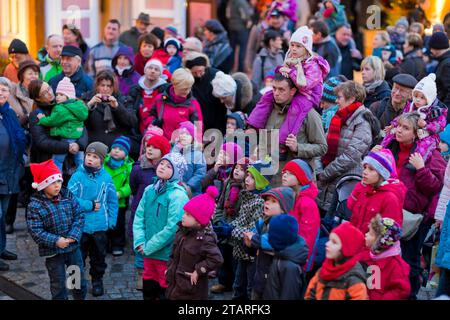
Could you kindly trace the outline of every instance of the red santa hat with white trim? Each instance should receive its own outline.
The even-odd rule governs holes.
[[[31,164],[30,167],[32,174],[34,178],[34,181],[31,186],[39,191],[43,190],[53,183],[57,181],[63,181],[62,174],[58,167],[55,164],[52,159],[45,162],[37,164]]]

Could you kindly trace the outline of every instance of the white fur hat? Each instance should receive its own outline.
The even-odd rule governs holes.
[[[294,42],[299,43],[305,47],[312,57],[313,53],[313,33],[307,26],[303,26],[299,28],[298,28],[291,37],[290,42]]]
[[[427,105],[429,106],[436,100],[437,96],[437,89],[435,79],[436,81],[436,74],[432,73],[422,79],[415,87],[413,91],[413,93],[416,91],[420,92],[425,96],[427,101]]]
[[[213,87],[213,92],[212,92],[215,97],[221,97],[234,96],[236,92],[237,88],[237,86],[236,82],[230,75],[226,74],[221,71],[220,71],[218,72],[217,72],[215,77],[211,83]]]

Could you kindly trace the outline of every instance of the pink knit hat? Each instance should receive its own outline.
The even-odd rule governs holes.
[[[219,194],[218,190],[215,186],[211,186],[207,188],[206,193],[197,196],[193,198],[184,205],[183,209],[190,214],[203,226],[207,225],[210,221],[214,213],[216,204],[216,199]]]
[[[76,93],[75,88],[70,79],[71,78],[65,77],[58,83],[55,94],[56,93],[57,95],[58,93],[66,95],[69,99],[76,99]]]
[[[244,157],[244,153],[242,149],[238,144],[232,142],[228,142],[224,144],[223,143],[222,150],[226,152],[229,158],[233,160],[230,161],[233,161],[232,164],[235,164],[238,160],[243,158]]]
[[[393,179],[397,179],[398,177],[396,167],[396,162],[394,157],[392,153],[389,149],[382,149],[375,152],[369,152],[367,156],[363,160],[362,164],[369,164],[382,176],[384,180]]]

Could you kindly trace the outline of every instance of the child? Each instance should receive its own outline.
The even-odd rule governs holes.
[[[111,153],[105,158],[104,165],[105,170],[109,173],[113,180],[117,191],[117,196],[119,203],[119,207],[116,228],[109,232],[108,236],[110,244],[110,248],[113,256],[119,256],[123,255],[125,244],[125,223],[126,213],[128,206],[128,201],[131,194],[130,181],[130,176],[134,161],[129,156],[131,142],[129,138],[125,136],[121,136],[115,140],[111,146]]]
[[[275,72],[273,71],[271,71],[267,73],[267,74],[264,78],[264,87],[258,92],[262,95],[266,94],[268,92],[273,90],[273,80],[275,76]]]
[[[231,113],[227,115],[226,131],[225,140],[227,142],[233,142],[240,145],[244,144],[245,146],[244,153],[245,157],[249,157],[250,149],[250,144],[249,140],[245,138],[245,130],[247,126],[247,120],[248,118],[246,114],[240,111],[236,111],[238,112]]]
[[[384,62],[388,61],[390,64],[395,65],[397,62],[397,56],[395,48],[391,43],[391,39],[389,33],[386,31],[380,31],[376,33],[376,34],[373,40],[373,45],[372,43],[373,48],[372,55],[378,57]],[[390,55],[388,58],[387,56],[383,57],[383,55]]]
[[[388,27],[387,30],[390,36],[392,45],[394,46],[396,50],[403,52],[403,45],[405,42],[407,32],[409,27],[409,23],[406,17],[402,17],[396,22],[395,27]]]
[[[120,47],[112,61],[112,66],[117,77],[119,81],[119,90],[123,96],[127,96],[132,86],[137,84],[142,76],[134,70],[134,63],[135,59],[134,54],[131,48],[126,46],[122,46],[124,47]]]
[[[211,227],[210,221],[214,212],[215,200],[218,194],[217,188],[213,187],[208,187],[206,193],[195,197],[185,204],[183,208],[185,211],[176,234],[172,252],[168,263],[166,277],[168,286],[166,295],[169,300],[208,300],[208,273],[216,270],[223,263],[223,259],[217,244],[217,238]]]
[[[313,171],[309,165],[304,161],[300,159],[289,161],[282,170],[282,182],[283,186],[292,188],[295,193],[296,200],[294,208],[288,213],[296,218],[299,228],[299,235],[305,240],[309,250],[308,255],[308,263],[305,269],[308,273],[314,266],[314,259],[317,252],[317,242],[319,235],[320,223],[321,223],[319,210],[316,201],[318,194],[318,189],[313,179]]]
[[[286,27],[291,32],[293,32],[297,23],[298,19],[297,14],[297,1],[295,0],[274,0],[270,5],[269,9],[268,9],[266,17],[270,17],[272,11],[276,9],[284,14],[288,19]]]
[[[166,65],[166,66],[169,71],[172,75],[174,71],[182,66],[182,59],[180,54],[181,48],[181,44],[177,39],[173,38],[167,38],[169,39],[165,40],[164,45],[165,50],[170,57]]]
[[[157,178],[152,185],[148,186],[145,190],[136,212],[133,227],[133,231],[134,241],[133,248],[138,252],[144,256],[143,291],[143,296],[144,300],[159,300],[164,298],[167,285],[165,275],[167,268],[167,262],[171,253],[174,239],[177,229],[177,223],[182,220],[183,212],[183,207],[189,200],[185,190],[179,183],[183,176],[186,169],[186,163],[183,157],[177,153],[170,153],[163,157],[158,164],[156,171]]]
[[[149,139],[143,138],[144,147],[139,159],[133,166],[130,176],[130,186],[133,197],[132,196],[131,209],[131,214],[129,222],[129,229],[131,242],[133,243],[133,224],[136,211],[144,193],[145,188],[152,184],[152,182],[156,176],[156,169],[157,165],[162,158],[170,152],[170,142],[163,136],[161,131],[161,135],[152,135]],[[142,276],[144,265],[143,256],[139,253],[135,253],[135,266],[138,280],[137,283],[137,289],[142,291]]]
[[[239,195],[241,202],[239,213],[236,219],[229,224],[233,228],[231,232],[231,244],[234,246],[233,251],[233,256],[236,262],[235,280],[233,286],[233,300],[247,300],[251,298],[251,294],[253,287],[253,281],[255,269],[254,257],[247,253],[244,244],[244,237],[245,233],[253,230],[257,221],[261,218],[263,213],[264,201],[259,195],[269,189],[270,185],[270,176],[264,176],[261,172],[270,167],[270,163],[256,162],[248,168],[245,183],[245,189]]]
[[[62,187],[62,174],[53,161],[53,159],[39,164],[31,164],[30,168],[34,178],[33,188],[37,189],[37,193],[32,196],[29,203],[26,218],[29,232],[39,247],[39,255],[46,258],[46,265],[50,281],[52,300],[67,300],[66,280],[65,267],[74,266],[79,267],[81,279],[81,287],[72,291],[74,300],[84,300],[87,292],[86,283],[84,275],[84,267],[80,247],[80,243],[84,222],[84,216],[79,205],[72,193]]]
[[[326,134],[327,133],[330,125],[331,120],[334,116],[338,109],[339,108],[336,102],[337,98],[336,94],[334,93],[334,89],[339,85],[349,80],[343,75],[338,76],[329,78],[324,84],[323,89],[323,93],[322,98],[320,103],[320,107],[322,110],[321,115],[322,113],[322,123]]]
[[[362,163],[364,168],[362,179],[356,186],[347,201],[348,208],[352,211],[350,222],[364,234],[368,231],[369,224],[372,218],[378,213],[384,218],[388,217],[393,219],[401,226],[403,222],[403,205],[407,190],[403,182],[398,180],[395,159],[390,150],[386,149],[381,150],[369,153],[364,159]]]
[[[308,254],[308,248],[303,238],[298,235],[299,231],[299,227],[297,221],[291,215],[281,215],[271,218],[270,227],[268,233],[268,240],[274,251],[273,261],[270,268],[264,295],[264,300],[303,300],[304,294],[307,284],[303,270]]]
[[[269,271],[273,258],[273,249],[268,240],[268,232],[273,217],[284,214],[286,214],[292,210],[295,199],[294,191],[290,188],[286,187],[282,187],[272,189],[260,195],[264,200],[264,216],[256,224],[256,228],[250,232],[244,232],[244,240],[246,245],[257,250],[255,263],[256,267],[252,295],[252,300],[262,300]]]
[[[440,137],[439,148],[444,159],[448,162],[450,158],[450,124],[447,124],[445,128],[440,134]]]
[[[285,62],[282,67],[277,67],[276,72],[283,74],[286,78],[290,78],[298,90],[293,99],[279,133],[280,153],[280,159],[284,160],[287,154],[288,150],[285,144],[287,138],[292,135],[296,137],[307,115],[312,108],[319,105],[323,90],[323,82],[331,69],[327,61],[321,57],[313,53],[312,48],[312,31],[305,26],[298,29],[292,36],[290,40],[289,50],[286,56]],[[269,91],[260,100],[251,114],[248,120],[248,124],[256,129],[264,129],[273,108],[273,92]]]
[[[440,139],[439,138],[439,133],[442,132],[446,125],[446,118],[448,110],[437,98],[436,79],[436,74],[430,74],[419,82],[413,90],[413,101],[406,106],[403,113],[415,112],[419,114],[421,118],[418,123],[420,128],[417,132],[418,137],[416,150],[422,157],[426,161],[431,152],[438,147]],[[397,124],[397,118],[391,122],[391,125],[384,130],[388,132],[382,142],[382,146],[385,147],[395,138],[395,131]]]
[[[187,169],[183,177],[183,185],[186,189],[190,198],[201,194],[202,189],[201,186],[201,182],[205,176],[207,167],[205,158],[201,149],[202,148],[201,143],[198,143],[198,134],[196,135],[200,130],[196,130],[194,124],[189,121],[181,122],[175,140],[175,144],[172,150],[172,152],[180,153],[185,158],[187,165]]]
[[[74,85],[71,82],[70,78],[66,77],[59,82],[56,91],[56,100],[57,104],[53,107],[51,115],[47,117],[42,114],[42,113],[37,116],[39,120],[38,124],[47,127],[51,127],[50,135],[54,137],[60,137],[69,144],[74,142],[82,136],[84,129],[84,122],[88,117],[88,109],[82,101],[77,99]],[[57,167],[63,172],[63,164],[68,153],[62,154],[54,154],[53,159]],[[75,154],[75,163],[77,167],[83,164],[84,153],[80,151]]]
[[[333,229],[330,234],[329,240],[326,244],[326,258],[323,264],[309,284],[305,296],[305,300],[367,300],[368,296],[366,284],[366,275],[359,261],[359,254],[364,246],[364,235],[350,223],[346,222]]]
[[[347,19],[344,6],[340,4],[340,0],[326,0],[320,5],[320,9],[317,15],[324,19],[330,31],[330,35],[332,36],[336,33],[337,27],[347,23]]]
[[[362,254],[362,261],[369,266],[375,266],[379,268],[379,274],[381,278],[369,284],[368,293],[370,300],[407,300],[410,294],[410,287],[409,274],[410,268],[408,264],[402,259],[401,254],[400,240],[401,236],[401,228],[397,222],[390,218],[383,218],[378,214],[370,220],[369,229],[365,236],[366,247],[370,250],[367,254]]]
[[[86,149],[86,154],[84,164],[78,168],[71,178],[68,185],[69,190],[74,194],[85,216],[85,224],[83,229],[83,233],[80,244],[84,262],[89,255],[90,263],[90,273],[92,280],[92,295],[96,297],[104,295],[103,278],[107,265],[105,261],[107,244],[108,240],[107,235],[107,231],[115,228],[117,220],[118,208],[118,202],[116,190],[113,180],[103,167],[103,163],[108,151],[108,147],[100,142],[93,142]]]

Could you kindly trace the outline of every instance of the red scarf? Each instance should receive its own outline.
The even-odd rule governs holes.
[[[338,110],[334,116],[331,120],[328,132],[327,138],[328,150],[326,154],[322,158],[322,162],[325,167],[335,159],[338,151],[338,147],[341,133],[341,129],[347,120],[352,116],[354,112],[362,106],[362,103],[358,102],[355,102],[344,108]]]
[[[355,256],[351,258],[342,264],[335,265],[333,260],[326,258],[319,272],[320,278],[326,281],[332,281],[337,279],[342,276],[353,268],[359,260],[359,255],[355,255]]]

